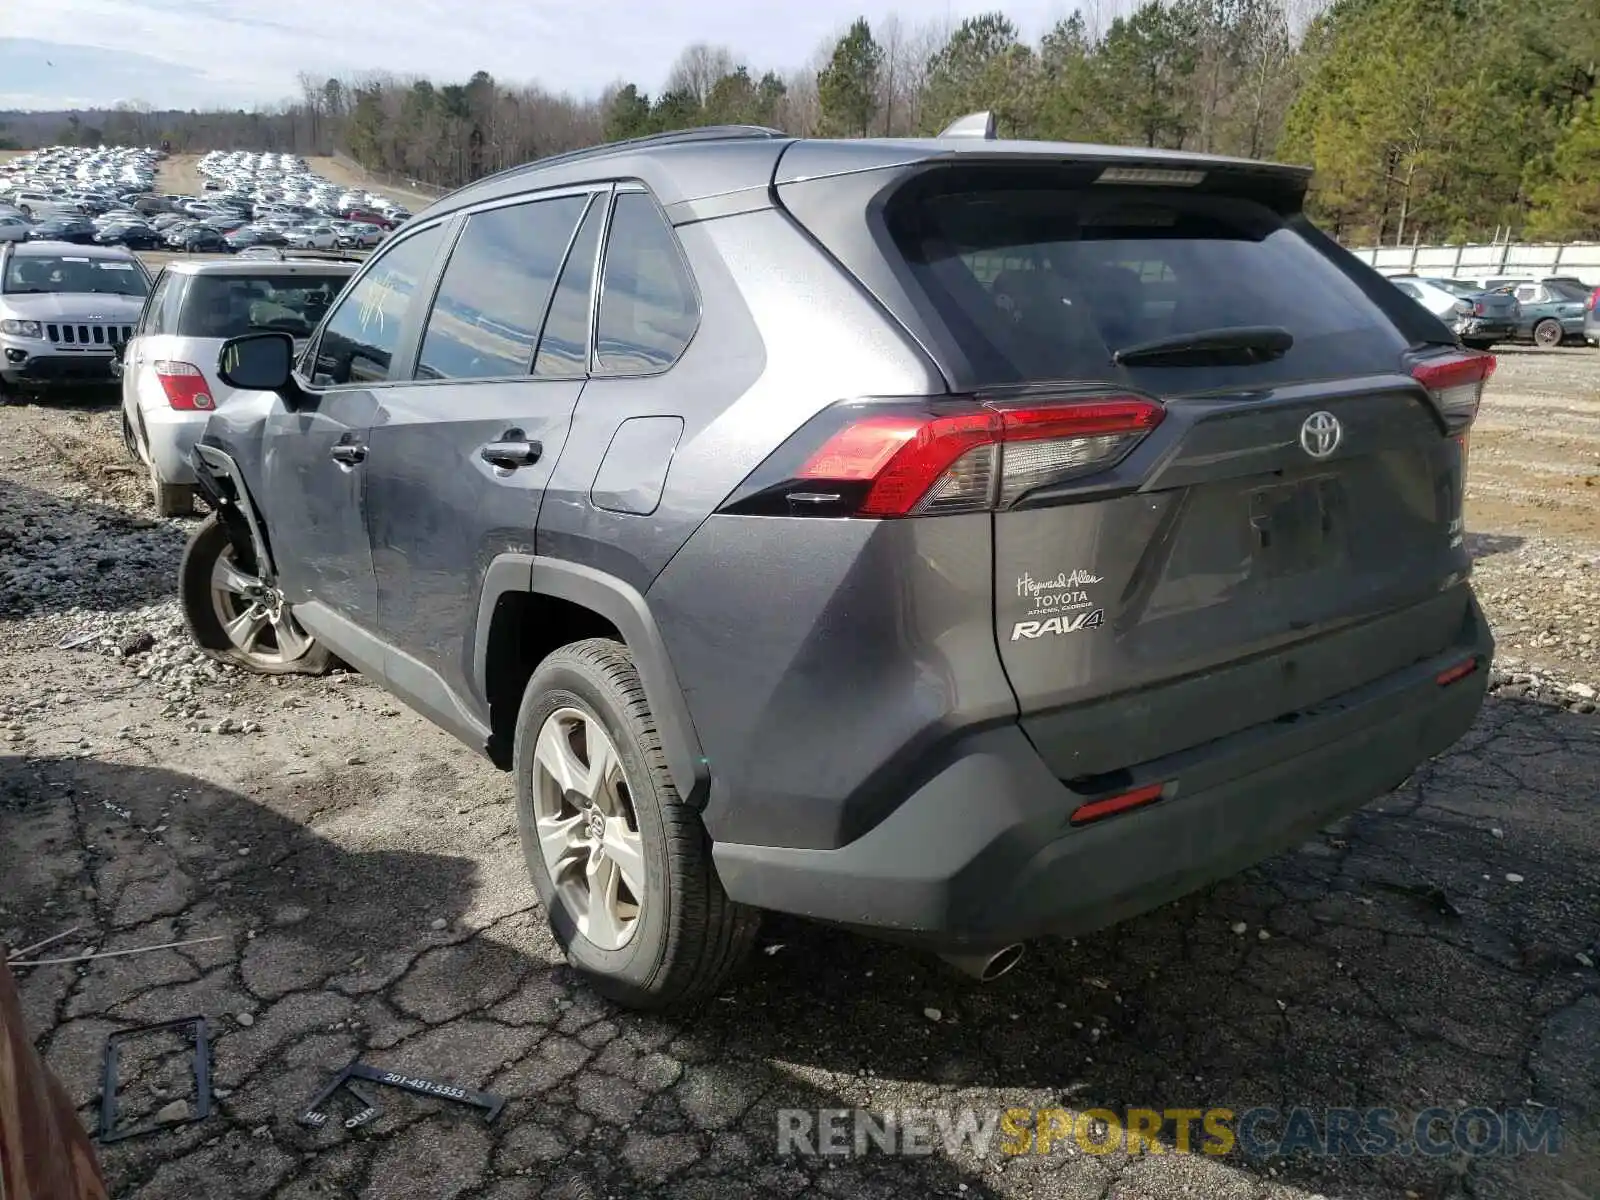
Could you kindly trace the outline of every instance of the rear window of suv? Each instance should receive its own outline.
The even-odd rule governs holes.
[[[929,176],[896,192],[884,212],[889,232],[913,279],[983,383],[1067,380],[1106,382],[1164,394],[1396,370],[1407,340],[1378,305],[1295,226],[1297,222],[1252,199],[1207,192],[1070,183],[1047,171],[1009,172],[990,183],[981,172],[950,172],[948,181]],[[1135,345],[1207,330],[1264,326],[1286,328],[1294,342],[1280,357],[1254,362],[1117,365],[1114,353]]]
[[[285,332],[296,338],[309,337],[349,278],[349,273],[282,273],[254,275],[196,275],[189,279],[174,327],[160,331],[185,337],[230,338],[254,332],[272,331]]]

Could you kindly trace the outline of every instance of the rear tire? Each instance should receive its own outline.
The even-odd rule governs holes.
[[[711,859],[711,843],[698,814],[680,799],[670,776],[655,724],[627,647],[611,639],[589,639],[557,649],[538,666],[527,686],[518,716],[514,748],[518,821],[527,867],[556,937],[571,963],[600,994],[628,1008],[658,1010],[690,1007],[715,996],[746,955],[759,929],[759,912],[730,900],[722,889]]]
[[[121,418],[121,431],[124,447],[130,461],[140,465],[144,464],[144,458],[140,450],[134,428],[124,407]]]
[[[1563,339],[1563,330],[1561,324],[1553,319],[1547,318],[1538,322],[1533,329],[1533,338],[1535,343],[1542,348],[1553,348],[1559,346]]]
[[[260,622],[251,619],[253,610],[245,594],[221,585],[222,577],[261,584],[254,561],[238,556],[221,521],[213,514],[196,528],[185,550],[179,569],[179,594],[185,620],[197,645],[214,660],[265,675],[303,674],[325,675],[335,661],[332,654],[294,622],[291,607],[277,599],[278,621],[271,620],[268,605],[260,605]],[[240,636],[240,627],[254,631],[250,638]]]

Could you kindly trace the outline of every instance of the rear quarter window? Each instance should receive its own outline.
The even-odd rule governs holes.
[[[1280,383],[1396,370],[1407,340],[1381,306],[1302,233],[1299,222],[1249,198],[1165,189],[1063,184],[1044,171],[1008,174],[1003,184],[987,185],[971,174],[955,187],[920,180],[892,196],[884,215],[895,251],[982,383],[1078,380],[1119,384],[1161,394]],[[1117,365],[1114,352],[1136,344],[1206,330],[1243,326],[1281,326],[1295,341],[1282,358],[1240,365]]]

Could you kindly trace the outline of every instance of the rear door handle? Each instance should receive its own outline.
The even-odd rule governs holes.
[[[367,454],[367,446],[354,443],[337,443],[330,451],[330,456],[337,462],[343,465],[356,465],[364,461]]]
[[[481,447],[479,453],[482,460],[496,467],[509,470],[537,463],[543,454],[541,442],[524,439],[491,442]]]

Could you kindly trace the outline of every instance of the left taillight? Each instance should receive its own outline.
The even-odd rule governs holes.
[[[1411,373],[1434,397],[1452,434],[1459,433],[1474,421],[1486,383],[1497,366],[1495,355],[1473,351],[1465,351],[1430,357],[1414,364]]]
[[[212,409],[214,403],[207,381],[199,368],[191,363],[168,360],[158,360],[154,362],[154,369],[170,407],[182,411],[204,411]]]
[[[1032,491],[1110,468],[1161,423],[1166,411],[1158,401],[1142,396],[1118,393],[1010,400],[975,398],[848,402],[826,410],[789,439],[736,490],[721,511],[757,515],[900,518],[1002,510]]]

